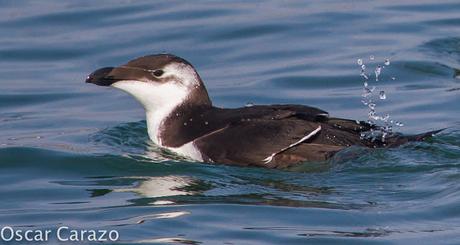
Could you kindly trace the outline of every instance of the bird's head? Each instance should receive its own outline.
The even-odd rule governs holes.
[[[86,82],[95,84],[101,86],[111,86],[122,90],[134,96],[144,107],[149,112],[154,112],[158,110],[165,110],[170,111],[179,106],[185,104],[188,106],[210,106],[211,102],[209,98],[206,90],[200,77],[192,65],[182,58],[169,54],[159,54],[146,56],[134,59],[123,65],[116,67],[107,67],[99,69],[88,75]]]

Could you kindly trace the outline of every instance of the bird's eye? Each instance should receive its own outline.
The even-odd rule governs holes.
[[[159,77],[163,75],[164,73],[164,71],[162,70],[155,70],[155,72],[154,70],[152,74],[156,77]]]

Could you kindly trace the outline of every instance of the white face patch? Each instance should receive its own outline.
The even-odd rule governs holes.
[[[165,72],[164,73],[161,77],[166,77],[172,75],[173,75],[178,78],[179,82],[181,82],[184,86],[192,88],[195,86],[199,85],[199,81],[198,76],[194,68],[186,64],[180,63],[173,63],[167,65],[161,69]]]
[[[162,147],[159,130],[163,121],[167,118],[174,109],[185,101],[193,88],[199,85],[198,77],[194,69],[188,65],[180,63],[174,63],[165,66],[162,70],[165,71],[160,78],[167,77],[171,77],[176,79],[164,83],[154,82],[145,82],[134,80],[125,80],[114,83],[111,86],[122,90],[130,94],[138,100],[144,107],[146,111],[146,115],[148,131],[151,140]]]

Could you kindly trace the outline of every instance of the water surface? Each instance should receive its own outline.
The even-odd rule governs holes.
[[[457,244],[460,238],[460,114],[458,107],[460,100],[460,4],[455,1],[426,1],[373,2],[363,1],[280,2],[276,1],[226,3],[175,1],[2,1],[0,7],[0,225],[54,229],[61,225],[84,229],[117,229],[124,243],[241,244],[344,244],[377,243]],[[360,57],[371,67],[389,58],[392,64],[385,68],[380,82],[372,84],[386,91],[387,99],[378,103],[378,110],[404,123],[401,132],[412,133],[442,128],[449,128],[428,142],[412,143],[398,148],[369,151],[351,148],[360,157],[349,159],[340,154],[329,162],[303,165],[287,171],[209,165],[188,162],[154,146],[147,137],[143,110],[134,99],[120,91],[83,84],[86,75],[97,68],[118,65],[138,56],[168,51],[185,58],[194,64],[203,79],[216,106],[239,107],[249,102],[257,104],[294,103],[321,107],[332,115],[363,120],[367,119],[367,108],[361,104],[362,82],[356,60]]]

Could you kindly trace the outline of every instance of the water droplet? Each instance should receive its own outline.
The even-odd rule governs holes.
[[[179,115],[179,113],[176,113],[176,117],[180,116]]]
[[[385,142],[385,138],[387,134],[385,131],[382,133],[381,140],[383,142]]]
[[[365,88],[366,87],[368,87],[368,82],[366,80],[364,83]]]
[[[247,103],[246,103],[245,107],[251,107],[255,105],[253,104],[255,103],[249,102]]]
[[[184,122],[183,125],[186,126],[187,126],[187,122]]]
[[[362,64],[363,66],[363,60],[362,59],[358,59],[357,62],[357,64],[361,66]]]
[[[368,103],[368,98],[372,96],[372,93],[369,91],[371,90],[365,89],[362,95],[363,99],[364,97]]]
[[[372,60],[376,59],[375,58],[374,55],[370,55],[369,59]]]
[[[396,80],[396,77],[391,77],[392,80]]]
[[[379,93],[379,97],[381,100],[385,100],[386,99],[386,95],[384,91],[380,91]]]
[[[390,64],[390,60],[389,59],[385,59],[384,64],[387,66],[391,65]]]
[[[193,120],[193,118],[190,118],[189,121],[192,122]]]
[[[363,71],[366,69],[366,66],[363,64],[362,63],[361,68]]]
[[[405,126],[404,125],[403,123],[397,121],[396,123],[395,121],[395,125],[401,127]]]
[[[382,69],[380,65],[378,65],[375,70],[375,79],[377,82],[381,73],[381,69]]]
[[[208,121],[203,122],[206,124],[204,125],[208,125],[209,124]]]

